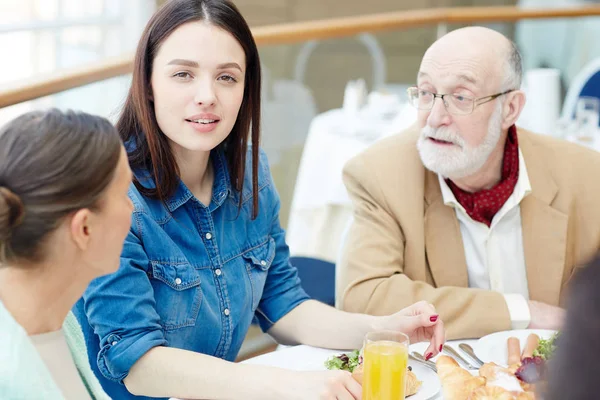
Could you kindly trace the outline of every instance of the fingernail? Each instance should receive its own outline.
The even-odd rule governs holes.
[[[431,352],[429,353],[427,353],[425,357],[426,360],[429,360],[433,355]]]
[[[430,319],[431,322],[436,322],[438,318],[438,315],[433,315],[435,316],[431,316]]]
[[[439,352],[442,352],[443,348],[443,345],[440,345],[439,350]]]

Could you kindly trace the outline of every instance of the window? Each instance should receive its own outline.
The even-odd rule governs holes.
[[[38,78],[53,72],[92,63],[96,61],[134,51],[141,31],[156,7],[156,0],[3,0],[0,4],[0,46],[5,56],[0,64],[0,88]],[[52,107],[75,108],[113,118],[123,99],[131,77],[122,76],[32,101],[0,109],[0,125],[31,109]]]

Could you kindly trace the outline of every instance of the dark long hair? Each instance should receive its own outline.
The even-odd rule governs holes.
[[[585,400],[598,398],[598,377],[600,373],[600,366],[598,362],[600,351],[600,253],[589,265],[581,269],[568,286],[568,294],[566,318],[558,340],[558,345],[555,353],[549,364],[549,369],[547,379],[547,387],[542,387],[541,393],[544,400]]]
[[[27,113],[13,120],[0,129],[0,263],[24,262],[38,262],[44,259],[46,249],[44,245],[48,234],[55,230],[69,213],[84,208],[95,209],[113,178],[120,158],[122,146],[118,133],[112,124],[104,118],[80,112],[64,112],[54,109],[47,111],[36,111]]]
[[[136,144],[127,151],[131,169],[141,168],[150,170],[156,182],[156,189],[145,188],[134,178],[134,183],[140,192],[148,197],[157,198],[163,201],[173,195],[177,187],[179,178],[179,170],[167,139],[158,126],[150,94],[150,83],[153,61],[162,43],[172,32],[185,23],[196,21],[205,21],[228,32],[239,42],[245,53],[246,66],[244,96],[236,122],[230,134],[221,145],[226,157],[232,185],[240,194],[243,188],[248,140],[248,135],[251,129],[252,152],[253,219],[258,214],[258,172],[259,150],[261,74],[258,50],[248,25],[234,4],[228,0],[170,0],[152,16],[145,29],[139,42],[135,57],[132,84],[126,99],[124,107],[116,126],[124,142]]]

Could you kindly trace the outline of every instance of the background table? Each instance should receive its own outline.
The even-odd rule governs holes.
[[[292,255],[317,258],[332,262],[336,261],[342,234],[349,222],[352,212],[351,202],[342,180],[342,170],[348,160],[367,148],[378,140],[402,131],[416,120],[416,109],[405,103],[398,102],[392,112],[386,112],[384,107],[366,107],[359,112],[352,112],[342,109],[331,110],[315,117],[310,126],[299,167],[291,206],[286,239]]]

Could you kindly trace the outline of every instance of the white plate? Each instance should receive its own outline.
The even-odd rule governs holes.
[[[483,337],[478,340],[474,347],[475,354],[484,362],[493,362],[499,365],[507,366],[507,359],[508,355],[507,348],[507,340],[511,337],[515,337],[519,339],[521,352],[523,351],[528,336],[533,333],[537,334],[542,339],[549,339],[557,331],[551,330],[544,330],[527,329],[523,330],[514,330],[497,332]]]
[[[406,398],[409,400],[428,400],[436,398],[441,389],[441,383],[436,373],[432,370],[420,364],[415,363],[409,360],[409,365],[412,367],[413,371],[419,380],[422,381],[422,386],[416,394]]]

